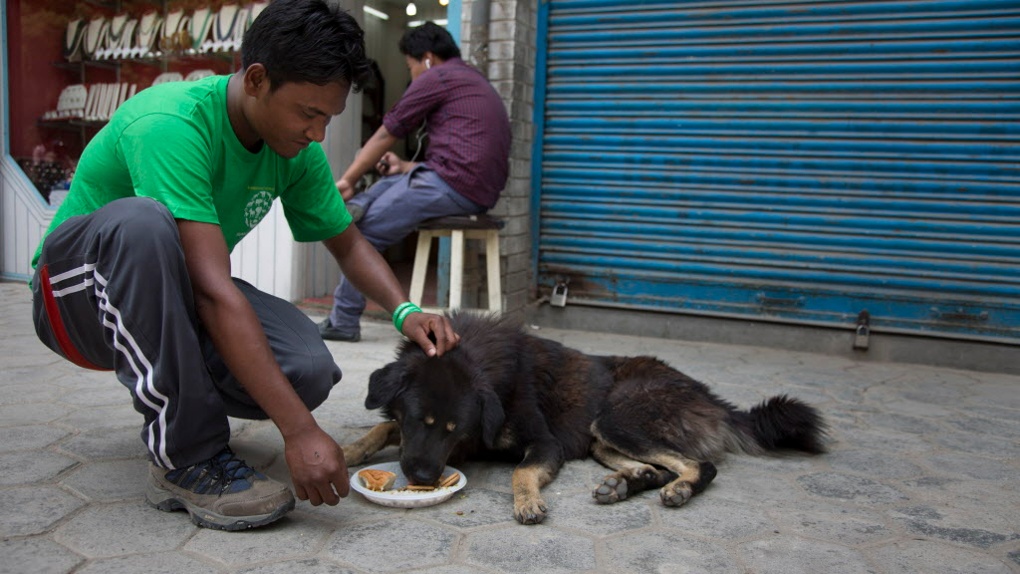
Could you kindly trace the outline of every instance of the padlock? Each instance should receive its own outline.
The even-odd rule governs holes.
[[[566,284],[560,281],[554,288],[550,298],[550,305],[560,307],[565,307],[568,289]]]
[[[854,349],[868,349],[870,336],[870,314],[865,310],[859,313],[857,321],[853,346]]]

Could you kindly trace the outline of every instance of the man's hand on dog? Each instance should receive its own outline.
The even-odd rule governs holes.
[[[308,500],[314,507],[322,504],[337,505],[341,497],[346,497],[349,493],[349,480],[344,455],[339,445],[318,426],[298,434],[285,438],[285,458],[290,470],[296,496],[302,500]]]
[[[429,357],[440,356],[456,347],[460,340],[460,335],[455,332],[447,317],[428,313],[411,313],[405,319],[403,325],[403,334],[420,346]]]

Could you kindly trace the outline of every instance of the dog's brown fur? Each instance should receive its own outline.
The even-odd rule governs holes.
[[[398,348],[397,359],[372,374],[365,408],[381,408],[386,420],[356,442],[343,447],[348,465],[358,465],[387,445],[401,445],[400,468],[412,483],[435,484],[446,464],[481,455],[502,454],[520,462],[513,473],[514,516],[523,524],[540,523],[548,508],[539,491],[555,478],[564,461],[591,456],[614,471],[592,493],[599,503],[613,503],[645,489],[659,488],[662,504],[678,507],[706,488],[716,475],[715,463],[727,452],[758,454],[785,449],[814,453],[823,452],[824,424],[816,411],[798,400],[777,396],[748,411],[740,411],[711,393],[707,387],[653,357],[591,356],[528,333],[506,320],[455,312],[450,318],[463,339],[459,347],[440,358],[429,358],[413,343],[405,342]]]

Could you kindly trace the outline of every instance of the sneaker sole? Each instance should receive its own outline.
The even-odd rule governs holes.
[[[201,527],[230,531],[237,531],[261,527],[276,521],[295,508],[294,498],[285,504],[268,514],[238,517],[221,515],[193,505],[187,501],[176,497],[171,493],[151,483],[146,488],[146,502],[157,509],[166,512],[185,510],[189,513],[192,522]]]

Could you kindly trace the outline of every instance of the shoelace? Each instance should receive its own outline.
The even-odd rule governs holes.
[[[168,473],[167,478],[182,487],[200,494],[206,494],[215,490],[221,495],[229,490],[234,481],[247,479],[255,474],[255,470],[240,459],[228,448],[226,448],[210,460],[182,469]]]

